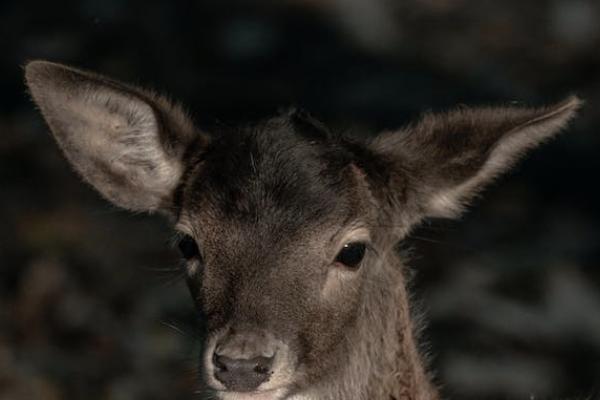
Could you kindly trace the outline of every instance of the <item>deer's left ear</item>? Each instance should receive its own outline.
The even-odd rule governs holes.
[[[425,217],[457,217],[468,202],[488,183],[511,166],[529,150],[558,133],[575,114],[582,102],[575,96],[551,106],[540,108],[513,107],[463,108],[440,114],[427,114],[416,124],[404,130],[384,133],[377,137],[371,145],[372,150],[384,158],[392,170],[388,184],[388,193],[400,206],[409,207],[411,213],[419,215],[419,219]]]
[[[209,141],[194,129],[193,124],[178,106],[153,93],[120,83],[93,73],[58,64],[42,61],[32,61],[25,68],[26,81],[34,100],[39,107],[54,136],[67,158],[79,173],[106,198],[121,207],[136,211],[149,211],[168,209],[185,167],[184,154],[191,144],[206,145]]]

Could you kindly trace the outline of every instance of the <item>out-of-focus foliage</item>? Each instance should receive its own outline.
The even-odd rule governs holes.
[[[210,130],[268,116],[289,105],[303,106],[334,127],[368,134],[400,126],[425,109],[439,110],[460,103],[472,104],[517,101],[539,105],[575,91],[589,104],[567,134],[533,154],[507,179],[502,179],[461,223],[432,221],[413,234],[405,246],[413,248],[414,287],[431,322],[423,334],[445,394],[452,399],[530,399],[600,395],[600,230],[598,204],[600,101],[600,3],[594,0],[480,1],[454,0],[325,0],[150,2],[88,1],[57,2],[5,1],[0,4],[0,379],[0,399],[193,399],[198,351],[195,338],[199,326],[184,286],[177,278],[177,257],[169,248],[170,232],[164,222],[115,210],[79,181],[62,157],[24,91],[21,66],[28,59],[43,58],[90,68],[126,81],[150,85],[185,102],[200,127]]]

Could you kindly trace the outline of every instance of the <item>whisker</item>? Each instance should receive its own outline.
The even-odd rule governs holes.
[[[191,335],[190,335],[184,331],[180,328],[175,325],[174,323],[166,321],[160,321],[161,324],[172,329],[183,336],[189,338],[193,336]]]
[[[447,242],[445,242],[440,240],[429,238],[422,236],[411,234],[407,235],[407,238],[419,240],[423,241],[438,244],[443,244]]]

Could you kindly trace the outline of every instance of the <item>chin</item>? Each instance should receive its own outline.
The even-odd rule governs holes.
[[[221,391],[216,392],[218,399],[223,400],[282,400],[287,398],[288,391],[284,388],[280,388],[278,389],[266,390],[262,391],[248,392],[243,392]]]

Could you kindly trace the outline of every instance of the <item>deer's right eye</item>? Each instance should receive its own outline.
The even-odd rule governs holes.
[[[190,235],[186,235],[180,239],[178,243],[178,247],[184,259],[188,260],[195,259],[200,259],[200,252],[197,243]]]

